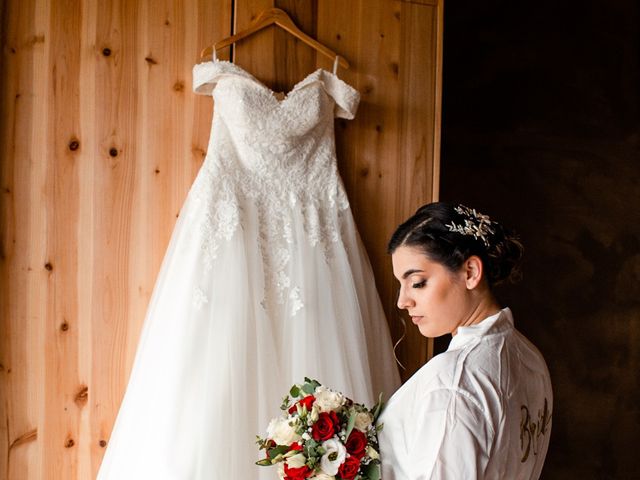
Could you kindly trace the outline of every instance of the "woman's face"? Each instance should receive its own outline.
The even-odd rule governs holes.
[[[472,300],[465,280],[466,276],[464,268],[457,272],[452,272],[444,266],[427,258],[423,252],[415,247],[401,246],[396,249],[392,255],[392,259],[394,275],[400,283],[400,291],[397,304],[399,309],[406,309],[422,335],[426,337],[438,337],[448,333],[455,335],[459,326],[464,323],[473,309]]]

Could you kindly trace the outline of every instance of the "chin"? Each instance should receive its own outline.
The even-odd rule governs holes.
[[[419,324],[418,329],[421,335],[428,338],[436,338],[440,336],[444,335],[444,333],[439,332],[431,328],[427,325],[420,325]]]
[[[437,338],[448,334],[452,332],[442,328],[442,326],[438,328],[432,323],[426,323],[424,324],[418,324],[418,329],[421,335],[428,338]]]

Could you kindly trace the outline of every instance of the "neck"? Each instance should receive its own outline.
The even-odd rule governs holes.
[[[465,320],[458,326],[471,326],[479,323],[488,317],[498,313],[501,309],[495,298],[490,294],[486,294],[479,300]],[[453,334],[454,336],[457,332],[457,328]]]

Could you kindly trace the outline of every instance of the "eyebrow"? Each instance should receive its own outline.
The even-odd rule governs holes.
[[[415,273],[421,273],[425,272],[423,270],[415,269],[409,269],[411,270],[407,270],[402,276],[402,279],[406,279],[409,276]]]

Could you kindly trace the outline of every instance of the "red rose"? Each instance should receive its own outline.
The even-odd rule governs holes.
[[[360,466],[360,460],[353,456],[349,456],[340,466],[338,472],[340,479],[345,480],[352,480],[357,474],[359,470]]]
[[[285,461],[284,467],[284,471],[285,475],[284,480],[303,480],[310,476],[313,472],[309,467],[305,465],[301,467],[297,468],[292,468],[288,466]]]
[[[321,412],[318,419],[312,426],[312,436],[315,441],[324,441],[330,439],[334,434],[339,424],[338,416],[334,412]]]
[[[306,407],[308,411],[310,411],[315,400],[315,397],[312,395],[308,395],[289,408],[288,413],[293,414],[297,409],[297,404],[299,404]]]
[[[350,434],[346,442],[345,446],[347,451],[351,456],[355,457],[360,460],[364,457],[367,444],[367,439],[366,435],[362,432],[358,430],[354,429]]]
[[[338,417],[335,411],[330,411],[328,413],[333,423],[336,430],[337,431],[338,430],[340,426],[340,422]]]
[[[301,444],[297,442],[293,442],[290,447],[290,452],[291,450],[295,451],[299,451],[303,450],[303,448]]]

